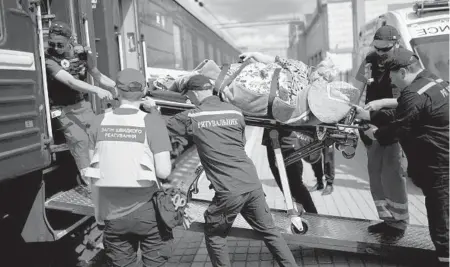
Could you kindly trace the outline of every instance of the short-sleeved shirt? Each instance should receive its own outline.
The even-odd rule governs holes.
[[[85,60],[84,57],[88,55],[85,52],[82,57],[81,54],[71,51],[63,55],[69,65],[68,69],[63,68],[61,64],[53,57],[52,57],[50,52],[47,52],[45,62],[46,64],[47,78],[49,90],[49,97],[52,103],[52,105],[65,106],[77,103],[77,102],[87,99],[87,94],[78,91],[71,88],[65,84],[55,79],[56,75],[59,71],[64,70],[69,71],[75,78],[79,80],[86,81],[87,73],[87,57]],[[77,67],[72,71],[69,70],[74,63]]]
[[[391,83],[390,74],[389,70],[386,69],[384,65],[386,59],[381,57],[375,52],[372,52],[367,55],[365,59],[360,66],[355,78],[359,81],[363,83],[367,83],[367,79],[365,75],[365,65],[369,63],[371,64],[371,71],[373,82],[367,85],[365,102],[366,104],[372,101],[377,100],[388,98],[397,98],[400,94],[400,90]],[[385,133],[383,136],[379,135],[378,142],[382,145],[389,145],[397,142],[398,141],[393,134],[389,133]],[[384,125],[388,123],[388,121],[383,121],[379,119],[376,125],[379,127]],[[395,109],[383,109],[382,113],[383,112],[387,112],[389,113]],[[363,131],[359,133],[363,135]]]
[[[238,195],[258,189],[262,187],[258,177],[256,169],[252,161],[245,152],[245,122],[244,117],[240,109],[228,103],[223,102],[216,96],[210,96],[203,100],[199,106],[192,110],[182,112],[169,119],[167,125],[170,135],[192,136],[207,177],[214,189],[218,194],[229,195]]]
[[[386,69],[384,65],[386,59],[381,57],[376,53],[376,52],[372,52],[367,55],[365,59],[361,64],[359,68],[355,78],[362,83],[366,83],[367,79],[365,75],[365,65],[370,63],[372,67],[371,67],[373,82],[367,86],[366,99],[366,104],[372,101],[387,98],[397,98],[400,94],[400,90],[391,83],[390,74],[389,70]]]
[[[111,220],[119,218],[128,214],[136,210],[149,201],[157,190],[156,186],[148,188],[131,188],[127,189],[121,188],[111,188],[95,187],[98,191],[98,205],[96,205],[100,213],[100,220]],[[145,116],[145,125],[148,143],[149,147],[153,154],[167,151],[171,151],[172,147],[169,138],[168,132],[164,121],[160,115],[155,113],[150,113]],[[99,114],[93,121],[88,129],[89,141],[89,149],[94,151],[98,130],[104,118],[104,114]],[[116,114],[121,115],[128,115],[137,113],[139,109],[129,106],[124,105],[112,111]],[[126,155],[118,155],[118,159],[125,156]]]
[[[437,76],[426,70],[419,73],[411,85],[402,90],[401,95],[398,99],[398,106],[396,110],[393,122],[386,126],[379,129],[375,135],[381,135],[385,132],[396,132],[400,139],[400,142],[408,159],[408,173],[415,179],[427,179],[431,175],[448,175],[449,171],[449,93],[448,82],[438,83],[439,79]]]

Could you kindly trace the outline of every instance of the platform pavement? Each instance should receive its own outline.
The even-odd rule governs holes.
[[[319,266],[323,267],[334,266],[387,266],[411,266],[413,265],[402,263],[402,260],[384,259],[376,256],[316,249],[301,247],[294,245],[289,245],[294,256],[297,262],[298,266]],[[169,260],[167,267],[186,267],[191,266],[193,267],[212,266],[208,256],[205,244],[204,237],[202,233],[186,231],[178,229],[174,231],[174,249],[172,257]],[[229,237],[228,242],[229,251],[232,262],[232,266],[254,267],[279,266],[274,261],[272,256],[264,243],[260,241]]]

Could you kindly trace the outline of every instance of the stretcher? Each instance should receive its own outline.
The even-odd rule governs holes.
[[[327,146],[334,145],[341,150],[346,158],[351,158],[355,154],[347,153],[346,147],[356,147],[359,138],[354,131],[347,131],[352,128],[357,129],[361,127],[353,124],[355,111],[351,110],[349,114],[341,124],[314,124],[299,126],[284,125],[269,118],[246,117],[245,120],[248,125],[271,129],[270,135],[272,140],[283,188],[286,210],[275,209],[271,210],[276,227],[290,244],[296,244],[309,247],[360,253],[411,258],[416,257],[424,259],[432,259],[434,248],[430,239],[428,229],[422,226],[410,225],[404,235],[399,238],[391,238],[378,234],[372,234],[367,231],[367,227],[375,222],[370,220],[340,217],[335,216],[305,213],[297,209],[292,200],[287,178],[285,167]],[[195,146],[194,145],[177,158],[174,169],[171,175],[173,179],[185,179],[193,182],[188,182],[188,199],[189,210],[192,221],[189,230],[203,232],[204,221],[203,214],[210,202],[195,198],[198,191],[198,181],[203,171]],[[94,215],[93,206],[88,192],[79,187],[68,191],[59,193],[49,198],[46,202],[46,207],[50,209],[60,209],[83,215]],[[277,136],[277,129],[287,129],[300,132],[312,128],[316,130],[317,140],[299,149],[286,158],[283,158]],[[260,239],[259,235],[249,226],[239,214],[229,235],[234,236],[255,239]],[[192,104],[177,103],[166,101],[156,101],[162,114],[171,115],[187,109],[194,108]]]

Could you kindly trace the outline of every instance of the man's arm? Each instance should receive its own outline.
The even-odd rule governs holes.
[[[354,78],[351,79],[350,83],[360,91],[361,93],[362,94],[365,87],[369,79],[367,71],[370,66],[368,64],[366,60],[364,60],[361,64]]]
[[[401,137],[405,135],[405,133],[410,132],[412,123],[418,119],[420,112],[424,106],[425,100],[424,96],[420,95],[415,92],[407,92],[403,94],[403,95],[395,112],[395,120],[389,124],[378,129],[375,133],[375,137],[382,136],[387,133],[391,132],[395,132],[397,136]]]
[[[69,73],[63,69],[53,60],[47,59],[46,62],[46,67],[49,74],[50,75],[57,80],[62,83],[75,90],[85,93],[93,93],[103,97],[101,98],[107,97],[108,99],[107,91],[96,86],[92,85],[80,80],[76,79]],[[112,94],[111,97],[112,100]]]
[[[169,136],[188,136],[188,128],[190,125],[191,121],[189,117],[189,111],[184,111],[177,114],[167,119],[166,118],[166,122],[167,128],[169,132]],[[142,102],[142,108],[146,111],[153,114],[159,114],[159,110],[158,110],[155,102],[152,98],[148,97]]]
[[[87,53],[87,67],[88,71],[97,82],[102,86],[109,89],[110,90],[112,90],[115,86],[116,85],[114,81],[99,71],[94,61],[93,57],[91,53]]]
[[[145,118],[146,129],[148,136],[149,147],[154,155],[155,173],[158,178],[163,180],[167,179],[171,172],[172,166],[170,158],[170,151],[172,150],[172,146],[170,141],[168,132],[164,121],[162,117],[158,114],[148,114]]]
[[[104,117],[104,114],[100,114],[102,115],[97,115],[91,122],[87,124],[86,129],[86,131],[88,135],[88,140],[89,160],[91,161],[93,157],[96,143],[97,141],[97,136],[98,130],[102,121]]]
[[[177,114],[169,118],[167,122],[167,127],[169,134],[169,136],[177,136],[175,135],[183,136],[187,136],[188,134],[188,128],[190,125],[191,121],[188,115],[190,111],[184,111],[182,112]]]

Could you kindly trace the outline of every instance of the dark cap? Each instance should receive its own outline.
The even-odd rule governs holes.
[[[49,29],[49,34],[52,35],[52,34],[55,35],[63,36],[69,38],[72,36],[72,31],[68,24],[58,21],[53,21]]]
[[[392,45],[400,40],[400,35],[396,28],[392,26],[388,25],[384,25],[377,30],[374,36],[374,41],[373,39],[372,45],[379,48],[391,47]]]
[[[397,48],[393,53],[393,55],[388,58],[385,64],[386,68],[392,71],[392,70],[395,71],[408,66],[418,61],[418,57],[412,51],[402,48]]]
[[[189,91],[194,91],[209,90],[213,90],[213,86],[210,80],[210,79],[203,75],[198,74],[191,77],[186,84],[185,88],[182,92],[182,94],[186,94]]]
[[[135,69],[129,68],[128,68],[119,72],[117,76],[116,83],[116,87],[120,90],[128,92],[143,92],[146,86],[146,81],[144,75],[139,71]]]
[[[395,27],[388,25],[384,25],[377,30],[374,37],[374,40],[393,41],[396,41],[400,39],[400,35],[398,31]]]

